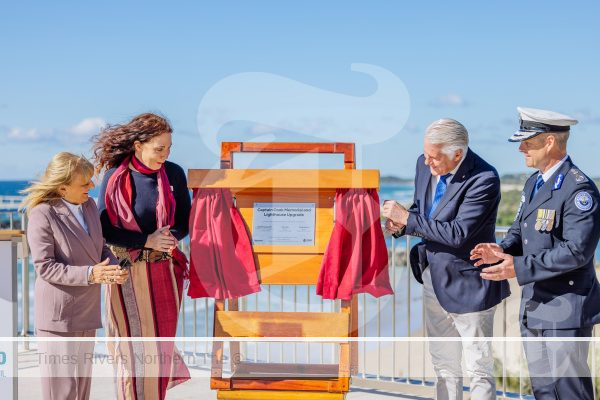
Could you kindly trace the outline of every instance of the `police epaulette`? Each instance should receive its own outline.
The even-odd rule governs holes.
[[[578,169],[576,168],[572,168],[569,172],[573,174],[575,180],[578,184],[586,182],[588,182],[588,178]]]

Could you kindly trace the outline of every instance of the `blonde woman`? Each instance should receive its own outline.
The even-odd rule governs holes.
[[[84,400],[89,398],[91,379],[91,365],[90,356],[93,352],[94,341],[73,341],[78,337],[94,337],[96,329],[101,327],[101,299],[100,284],[122,284],[128,279],[128,270],[119,268],[118,261],[105,244],[96,204],[88,195],[93,186],[94,166],[85,158],[61,151],[53,157],[41,179],[22,191],[27,195],[22,205],[27,211],[29,218],[27,237],[37,277],[35,284],[35,318],[37,337],[64,337],[65,341],[39,341],[39,354],[43,399],[49,400],[63,399]]]

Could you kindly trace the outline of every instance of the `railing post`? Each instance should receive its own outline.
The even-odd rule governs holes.
[[[596,349],[595,340],[594,340],[596,336],[596,326],[594,326],[592,330],[591,347],[591,375],[593,387],[593,392],[595,396],[596,390]]]
[[[410,338],[412,337],[411,326],[411,284],[410,261],[409,257],[410,251],[410,237],[406,235],[405,239],[406,251],[406,258],[405,262],[407,267],[407,328],[407,337]],[[412,342],[408,340],[407,345],[407,361],[408,359],[407,368],[407,383],[410,383],[411,375],[411,352]]]
[[[394,295],[392,297],[392,337],[395,338],[396,336],[396,294],[396,273],[395,250],[395,238],[392,237],[392,259],[391,263],[392,271],[392,287],[394,291]],[[396,341],[392,341],[392,382],[396,381],[395,380],[396,374]]]
[[[22,326],[21,337],[29,337],[29,306],[30,302],[29,295],[29,271],[30,273],[29,264],[29,253],[26,235],[24,234],[21,241],[21,248],[22,252],[21,256],[22,288]],[[26,232],[27,225],[27,216],[25,213],[21,213],[21,231]],[[30,350],[30,344],[28,340],[24,340],[23,344],[24,350]]]
[[[507,344],[506,340],[507,334],[507,322],[506,324],[507,316],[507,302],[504,298],[502,302],[503,316],[503,336],[505,339],[503,342],[503,347],[502,370],[502,383],[503,387],[502,389],[503,397],[506,398],[507,388],[507,371],[506,367],[507,359]]]
[[[193,299],[193,316],[194,314],[193,323],[193,332],[194,340],[193,349],[194,359],[195,361],[198,354],[197,347],[198,342],[197,327],[197,299]],[[197,361],[195,364],[198,365]]]
[[[22,327],[21,336],[25,337],[29,336],[29,273],[29,256],[23,256],[21,260],[22,264]],[[25,340],[23,343],[24,350],[29,350],[29,341]]]

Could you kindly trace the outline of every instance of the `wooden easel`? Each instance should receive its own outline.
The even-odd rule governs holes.
[[[236,200],[236,204],[250,231],[252,226],[254,202],[277,203],[315,203],[316,213],[314,246],[294,246],[252,245],[261,285],[315,285],[320,271],[322,259],[334,226],[334,202],[336,189],[349,188],[379,188],[379,172],[375,170],[355,170],[354,143],[265,143],[223,142],[221,153],[221,170],[189,170],[189,188],[229,188]],[[294,364],[242,363],[232,366],[233,374],[229,379],[222,376],[223,342],[214,342],[213,347],[211,375],[211,389],[218,390],[217,399],[344,399],[350,385],[350,378],[356,371],[358,356],[356,343],[343,338],[358,337],[358,304],[355,296],[352,300],[342,301],[340,312],[261,312],[239,311],[239,299],[229,300],[227,310],[224,300],[215,300],[214,337],[312,337],[333,338],[324,342],[339,343],[339,363],[326,365],[318,364]],[[311,170],[233,169],[233,154],[237,153],[341,153],[344,157],[344,170]],[[240,342],[230,342],[230,355],[240,354]]]

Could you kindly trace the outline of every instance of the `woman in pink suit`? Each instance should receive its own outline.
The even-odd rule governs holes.
[[[128,271],[118,267],[118,261],[105,244],[97,207],[87,192],[94,187],[92,180],[94,173],[93,165],[84,158],[63,151],[53,157],[41,179],[24,190],[25,199],[21,208],[26,208],[29,216],[27,238],[37,276],[35,284],[35,320],[37,336],[41,338],[64,337],[65,341],[39,341],[39,355],[43,400],[84,400],[90,398],[91,364],[89,357],[94,347],[94,341],[76,341],[71,338],[95,337],[95,330],[102,327],[100,284],[122,284],[128,279]],[[65,356],[69,357],[65,363]]]

